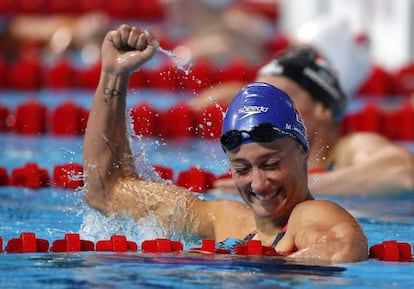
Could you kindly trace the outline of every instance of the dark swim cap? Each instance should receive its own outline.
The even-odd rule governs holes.
[[[281,54],[260,69],[258,73],[259,76],[285,76],[299,85],[304,89],[315,99],[322,102],[327,108],[331,109],[336,120],[340,120],[345,112],[347,100],[346,96],[340,86],[339,81],[333,70],[324,59],[311,49],[307,48],[293,48]]]
[[[248,133],[255,128],[264,124],[270,124],[279,132],[281,136],[289,136],[293,138],[303,146],[306,151],[310,150],[306,134],[306,130],[301,117],[294,103],[286,93],[279,89],[269,84],[260,82],[254,82],[243,87],[233,99],[228,108],[223,120],[222,131],[222,146],[223,144],[223,137],[234,131],[239,131],[248,132],[243,134],[243,138],[240,144],[247,143],[256,141]]]

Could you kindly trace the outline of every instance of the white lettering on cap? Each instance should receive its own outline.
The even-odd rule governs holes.
[[[239,118],[242,119],[243,119],[249,116],[262,113],[266,113],[269,109],[268,107],[262,106],[244,106],[238,110],[238,114],[241,114],[244,115]]]
[[[333,96],[335,100],[339,100],[341,96],[339,94],[337,90],[332,86],[332,81],[333,83],[332,77],[331,77],[325,73],[321,72],[318,72],[308,67],[307,67],[303,70],[303,74],[307,76],[327,91]]]

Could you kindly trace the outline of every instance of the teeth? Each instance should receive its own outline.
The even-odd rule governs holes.
[[[265,201],[269,200],[275,196],[276,196],[277,192],[275,190],[273,193],[265,195],[259,195],[255,194],[256,198],[260,201]]]

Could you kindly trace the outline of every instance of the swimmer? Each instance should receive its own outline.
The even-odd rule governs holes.
[[[275,250],[289,258],[317,263],[344,263],[362,261],[368,258],[367,240],[361,227],[352,215],[336,203],[324,200],[315,200],[307,185],[307,169],[309,146],[304,125],[294,104],[285,92],[269,84],[257,82],[245,86],[236,96],[230,105],[223,121],[221,144],[229,160],[235,184],[243,202],[228,199],[202,200],[185,188],[145,178],[136,172],[136,166],[146,166],[135,159],[130,147],[126,118],[126,101],[129,77],[157,51],[158,42],[152,35],[139,27],[123,24],[116,30],[108,32],[102,44],[102,65],[100,78],[93,100],[84,140],[85,201],[92,207],[105,214],[128,213],[136,220],[154,215],[167,233],[195,235],[203,239],[224,240],[228,238],[261,240],[263,245],[274,246]]]
[[[289,94],[300,111],[307,129],[307,134],[310,145],[308,165],[309,173],[309,187],[315,195],[382,195],[396,193],[405,193],[414,191],[414,157],[408,148],[394,143],[379,134],[370,132],[356,132],[340,137],[340,122],[346,110],[347,98],[343,92],[336,76],[328,63],[311,49],[305,48],[292,48],[279,55],[260,69],[256,77],[256,81],[271,83]],[[234,192],[235,188],[232,179],[224,178],[216,182],[212,191],[223,192]]]

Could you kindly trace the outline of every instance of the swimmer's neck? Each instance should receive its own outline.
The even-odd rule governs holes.
[[[255,218],[256,222],[256,225],[257,235],[260,240],[264,240],[271,239],[273,240],[278,233],[288,222],[289,217],[290,215],[286,216],[282,217],[284,218],[277,219],[261,218],[257,217]]]
[[[290,218],[290,214],[285,215],[279,218],[262,218],[255,216],[257,235],[259,239],[264,241],[269,240],[272,242],[281,229],[286,226]],[[310,200],[314,200],[313,196],[308,189],[304,195],[303,200],[299,203]]]

